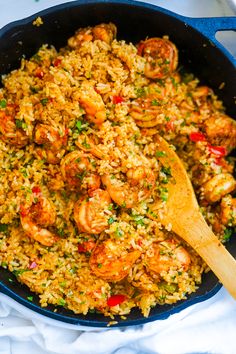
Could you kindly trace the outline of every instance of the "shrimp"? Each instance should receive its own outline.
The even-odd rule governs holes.
[[[163,272],[168,272],[172,268],[177,268],[178,270],[182,270],[186,271],[189,267],[191,260],[190,256],[186,249],[178,244],[174,239],[153,243],[151,250],[153,255],[149,256],[150,252],[150,248],[148,254],[146,254],[144,261],[146,268],[151,271],[155,273],[160,274]]]
[[[83,81],[80,88],[79,98],[79,102],[81,106],[85,111],[88,119],[94,123],[99,124],[103,123],[106,119],[106,112],[105,105],[101,96],[95,90],[93,85],[88,81]]]
[[[224,225],[229,226],[236,226],[236,198],[234,198],[230,195],[225,195],[227,196],[223,197],[220,205],[221,212],[220,210],[221,221]]]
[[[83,199],[76,202],[74,206],[74,219],[76,223],[79,230],[83,232],[86,232],[90,234],[99,234],[108,227],[108,220],[109,216],[106,212],[111,202],[110,196],[107,191],[101,189],[97,189],[91,193],[91,197],[88,199],[87,197]]]
[[[149,95],[148,97],[144,98],[139,98],[136,100],[132,102],[130,110],[130,115],[136,122],[136,123],[139,127],[146,128],[152,128],[165,122],[165,115],[163,112],[163,107],[161,102],[160,104],[155,95]]]
[[[34,193],[32,199],[31,197],[31,202],[21,206],[20,217],[22,227],[24,231],[27,235],[40,243],[45,246],[52,246],[56,242],[57,238],[55,234],[43,227],[47,227],[53,225],[56,219],[56,210],[54,205],[38,191]]]
[[[155,185],[156,177],[151,168],[140,166],[136,168],[137,169],[132,168],[127,171],[127,183],[123,182],[117,179],[116,176],[112,176],[107,174],[102,176],[102,182],[106,187],[109,194],[112,200],[119,205],[128,208],[132,208],[138,203],[148,198],[152,193],[153,189]]]
[[[82,28],[77,31],[76,31],[74,35],[68,39],[68,43],[69,47],[73,48],[73,49],[77,48],[81,46],[83,42],[89,42],[93,40],[92,29],[91,27],[85,27],[87,28]]]
[[[67,143],[67,132],[64,128],[60,134],[59,130],[51,126],[44,124],[37,124],[35,128],[34,138],[35,144],[43,145],[42,149],[38,150],[38,155],[44,156],[45,151],[47,161],[48,163],[55,164],[59,163],[61,159],[65,152],[65,148]]]
[[[107,43],[107,44],[111,44],[111,43],[114,39],[115,38],[117,33],[117,29],[115,25],[113,23],[109,23],[107,24],[103,23],[94,27],[92,30],[93,35],[95,40],[98,39],[103,41]]]
[[[80,134],[78,137],[76,142],[74,143],[82,150],[90,153],[101,160],[104,156],[104,154],[98,146],[97,146],[99,142],[96,140],[96,136],[92,136],[92,134],[88,135],[89,134]]]
[[[236,186],[236,181],[233,176],[229,173],[221,173],[217,175],[216,175],[205,183],[202,187],[202,191],[203,195],[205,198],[209,203],[213,203],[218,201],[227,194],[235,190]]]
[[[19,121],[15,120],[14,116],[15,112],[14,108],[9,105],[8,105],[5,110],[0,110],[0,127],[1,139],[5,142],[20,148],[26,146],[28,143],[29,138],[28,137],[25,131],[23,130],[22,125],[23,122],[18,120]]]
[[[170,118],[175,118],[175,113],[168,109],[168,102],[171,98],[175,97],[175,104],[181,99],[176,94],[176,84],[180,82],[180,77],[178,73],[176,73],[165,80],[165,84],[152,83],[148,87],[148,93],[144,94],[140,97],[132,101],[129,112],[130,116],[134,119],[137,125],[142,128],[152,128],[158,125],[166,126],[167,124],[166,115]]]
[[[108,24],[103,23],[98,25],[94,27],[88,27],[79,29],[73,36],[69,38],[68,43],[69,47],[73,48],[74,49],[78,48],[85,42],[90,42],[96,40],[100,40],[105,42],[110,45],[116,36],[117,32],[117,30],[116,26],[112,23],[108,23]]]
[[[178,63],[178,52],[176,46],[172,42],[165,38],[151,38],[144,41],[141,41],[138,47],[138,54],[142,56],[146,59],[146,63],[144,72],[145,76],[151,79],[162,79],[166,77],[176,70]]]
[[[205,130],[205,133],[209,142],[213,145],[221,146],[225,148],[226,149],[228,153],[233,150],[236,146],[236,122],[231,118],[226,115],[222,114],[221,115],[215,116],[211,116],[209,119],[205,120],[203,129]]]
[[[90,260],[90,267],[93,273],[100,278],[108,281],[115,282],[121,281],[123,279],[128,275],[131,268],[138,258],[140,257],[141,253],[139,250],[128,250],[120,244],[109,239],[104,241],[97,244],[91,255]]]
[[[65,182],[67,182],[67,187],[71,190],[75,190],[79,188],[85,189],[91,192],[99,188],[101,181],[100,176],[96,172],[96,161],[93,156],[94,155],[84,153],[83,151],[76,150],[69,153],[61,160],[61,170],[62,176]]]

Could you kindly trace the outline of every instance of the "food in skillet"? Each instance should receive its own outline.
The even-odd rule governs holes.
[[[45,45],[29,60],[23,59],[20,68],[3,77],[3,86],[0,90],[0,152],[1,156],[0,213],[0,263],[16,275],[17,279],[39,295],[41,305],[55,304],[85,315],[89,311],[98,311],[108,316],[128,314],[133,307],[139,307],[146,317],[152,307],[177,302],[196,290],[200,284],[202,272],[209,270],[193,249],[171,231],[171,224],[164,228],[156,217],[161,215],[168,197],[167,181],[172,175],[171,169],[162,166],[158,159],[163,155],[155,143],[155,133],[160,134],[173,145],[184,164],[193,184],[204,217],[220,240],[227,241],[236,223],[236,199],[233,194],[236,188],[236,182],[233,176],[234,159],[227,155],[236,147],[236,126],[234,121],[224,113],[223,106],[210,88],[203,86],[191,74],[181,73],[178,69],[178,52],[176,47],[167,37],[146,39],[136,45],[116,40],[116,26],[110,23],[80,29],[68,41],[68,45],[59,51]],[[160,203],[155,216],[151,213],[153,201]]]

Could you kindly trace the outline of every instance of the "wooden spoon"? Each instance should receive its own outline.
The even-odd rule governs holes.
[[[160,163],[171,171],[171,176],[165,186],[168,191],[168,197],[163,215],[159,220],[164,226],[172,225],[172,230],[189,244],[193,247],[215,274],[232,296],[236,299],[236,261],[214,234],[207,224],[200,211],[191,182],[183,165],[176,153],[174,151],[174,147],[169,145],[162,137],[156,135],[156,140],[159,147],[159,158]],[[158,203],[151,208],[151,216],[155,215],[155,210],[158,205]]]

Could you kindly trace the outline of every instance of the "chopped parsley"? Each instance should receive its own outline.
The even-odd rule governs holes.
[[[156,151],[155,155],[157,156],[155,157],[162,157],[166,156],[166,153],[163,151]]]
[[[115,231],[115,236],[118,237],[118,238],[123,236],[123,233],[119,228],[118,226]]]
[[[89,126],[89,123],[87,122],[82,121],[84,120],[80,120],[76,121],[76,125],[75,123],[76,128],[78,131],[80,133],[84,131],[88,131],[87,130]]]
[[[8,231],[8,225],[6,224],[0,224],[0,232],[5,233],[9,232]]]
[[[108,223],[109,225],[113,223],[115,222],[113,221],[115,221],[113,217],[111,217],[108,219]]]
[[[162,166],[161,168],[161,172],[170,177],[171,176],[172,176],[171,172],[171,168],[168,166]]]
[[[166,188],[161,187],[159,188],[160,196],[161,200],[164,202],[166,202],[168,199],[168,189]]]
[[[16,119],[15,122],[17,128],[26,129],[27,128],[27,124],[22,120],[20,120]]]
[[[144,217],[140,215],[133,215],[133,219],[137,225],[145,226],[145,223],[143,221]]]
[[[87,171],[85,170],[79,174],[76,174],[76,177],[80,179],[82,181],[86,175],[87,173]]]
[[[21,275],[22,274],[28,270],[23,269],[19,269],[17,270],[13,270],[13,272],[12,273],[17,277]]]
[[[48,102],[48,98],[42,98],[44,99],[40,99],[42,100],[40,101],[43,106],[47,106],[46,105]]]
[[[30,87],[30,91],[34,94],[38,93],[39,92],[39,88],[31,86]]]
[[[66,304],[66,301],[63,299],[59,299],[58,301],[58,305],[63,306],[67,305]]]
[[[91,148],[90,144],[87,143],[86,138],[85,138],[82,143],[82,144],[86,149],[90,149]]]
[[[102,263],[98,263],[97,266],[98,268],[102,268]]]
[[[36,62],[36,63],[40,63],[42,60],[41,56],[37,53],[32,56],[32,60]]]
[[[158,99],[154,99],[151,101],[151,105],[154,106],[160,106],[161,105],[159,101],[156,100]]]
[[[29,296],[28,295],[27,300],[32,302],[33,300],[33,296]]]
[[[233,232],[233,230],[228,228],[227,227],[224,231],[224,237],[223,235],[224,241],[229,241],[230,238]]]
[[[2,108],[6,108],[7,104],[7,101],[5,99],[1,99],[3,100],[0,100],[0,107]]]

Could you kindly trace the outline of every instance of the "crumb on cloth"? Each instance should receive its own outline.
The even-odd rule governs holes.
[[[37,17],[33,22],[33,25],[38,27],[42,25],[43,23],[43,21],[41,17]]]

